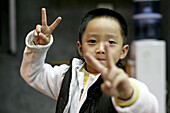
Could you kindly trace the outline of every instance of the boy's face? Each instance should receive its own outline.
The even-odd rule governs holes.
[[[126,55],[128,51],[129,46],[127,45],[123,46],[123,39],[121,35],[121,29],[119,23],[115,20],[111,18],[102,17],[98,18],[100,17],[96,18],[95,18],[89,21],[84,32],[82,36],[82,44],[80,44],[79,40],[77,43],[79,54],[82,56],[87,53],[87,52],[91,54],[102,64],[107,67],[106,57],[105,44],[108,43],[109,43],[109,49],[110,47],[109,55],[110,53],[112,57],[113,56],[114,61],[116,62],[120,59],[123,59]],[[97,73],[97,71],[91,67],[86,63],[86,68],[88,72],[93,73]],[[84,58],[85,60],[86,62],[86,58]]]

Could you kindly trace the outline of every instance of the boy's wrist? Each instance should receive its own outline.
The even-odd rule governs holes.
[[[139,90],[135,83],[131,82],[130,81],[131,87],[132,85],[133,91],[132,96],[127,100],[122,99],[115,97],[114,96],[115,101],[118,105],[122,107],[126,107],[131,105],[136,102],[136,101],[138,98],[139,94]]]
[[[120,97],[116,97],[122,100],[129,100],[133,95],[134,90],[133,92],[134,89],[131,85],[130,83],[128,86],[127,84],[125,90],[121,91],[120,95],[118,96]]]

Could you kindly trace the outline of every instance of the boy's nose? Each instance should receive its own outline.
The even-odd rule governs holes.
[[[105,54],[104,44],[102,43],[100,43],[97,48],[96,51],[97,54]]]

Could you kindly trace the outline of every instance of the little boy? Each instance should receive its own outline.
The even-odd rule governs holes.
[[[132,78],[128,78],[128,75],[121,68],[121,60],[126,57],[129,47],[126,43],[127,33],[127,27],[126,23],[124,19],[121,15],[114,11],[107,9],[96,9],[91,11],[87,13],[83,19],[79,29],[79,40],[77,43],[79,55],[83,58],[83,60],[79,58],[73,58],[69,66],[65,64],[58,66],[51,67],[49,64],[44,63],[47,51],[53,42],[53,37],[51,34],[52,32],[57,26],[61,20],[61,17],[59,17],[54,21],[52,25],[48,26],[46,18],[46,12],[45,8],[42,8],[42,25],[37,25],[35,30],[29,33],[26,38],[26,47],[24,52],[23,59],[21,67],[21,74],[25,81],[31,86],[35,88],[45,94],[57,100],[56,113],[158,113],[158,105],[157,100],[154,95],[150,93],[146,85],[137,80]]]

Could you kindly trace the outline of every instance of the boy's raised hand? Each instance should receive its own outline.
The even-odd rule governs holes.
[[[105,47],[107,63],[107,67],[106,67],[99,62],[93,55],[89,54],[90,53],[85,54],[86,59],[88,64],[100,73],[104,81],[102,85],[101,84],[101,89],[106,95],[111,96],[117,97],[125,100],[129,99],[132,95],[133,93],[133,89],[130,84],[128,80],[128,75],[122,69],[118,68],[115,64],[115,62],[113,58],[109,52],[110,47],[109,49],[108,43],[107,45],[106,43]]]
[[[55,29],[62,19],[63,18],[59,17],[49,26],[47,24],[46,9],[44,8],[42,8],[42,25],[37,25],[36,28],[33,33],[34,39],[34,43],[37,45],[45,45],[49,43],[51,34],[53,31]]]

